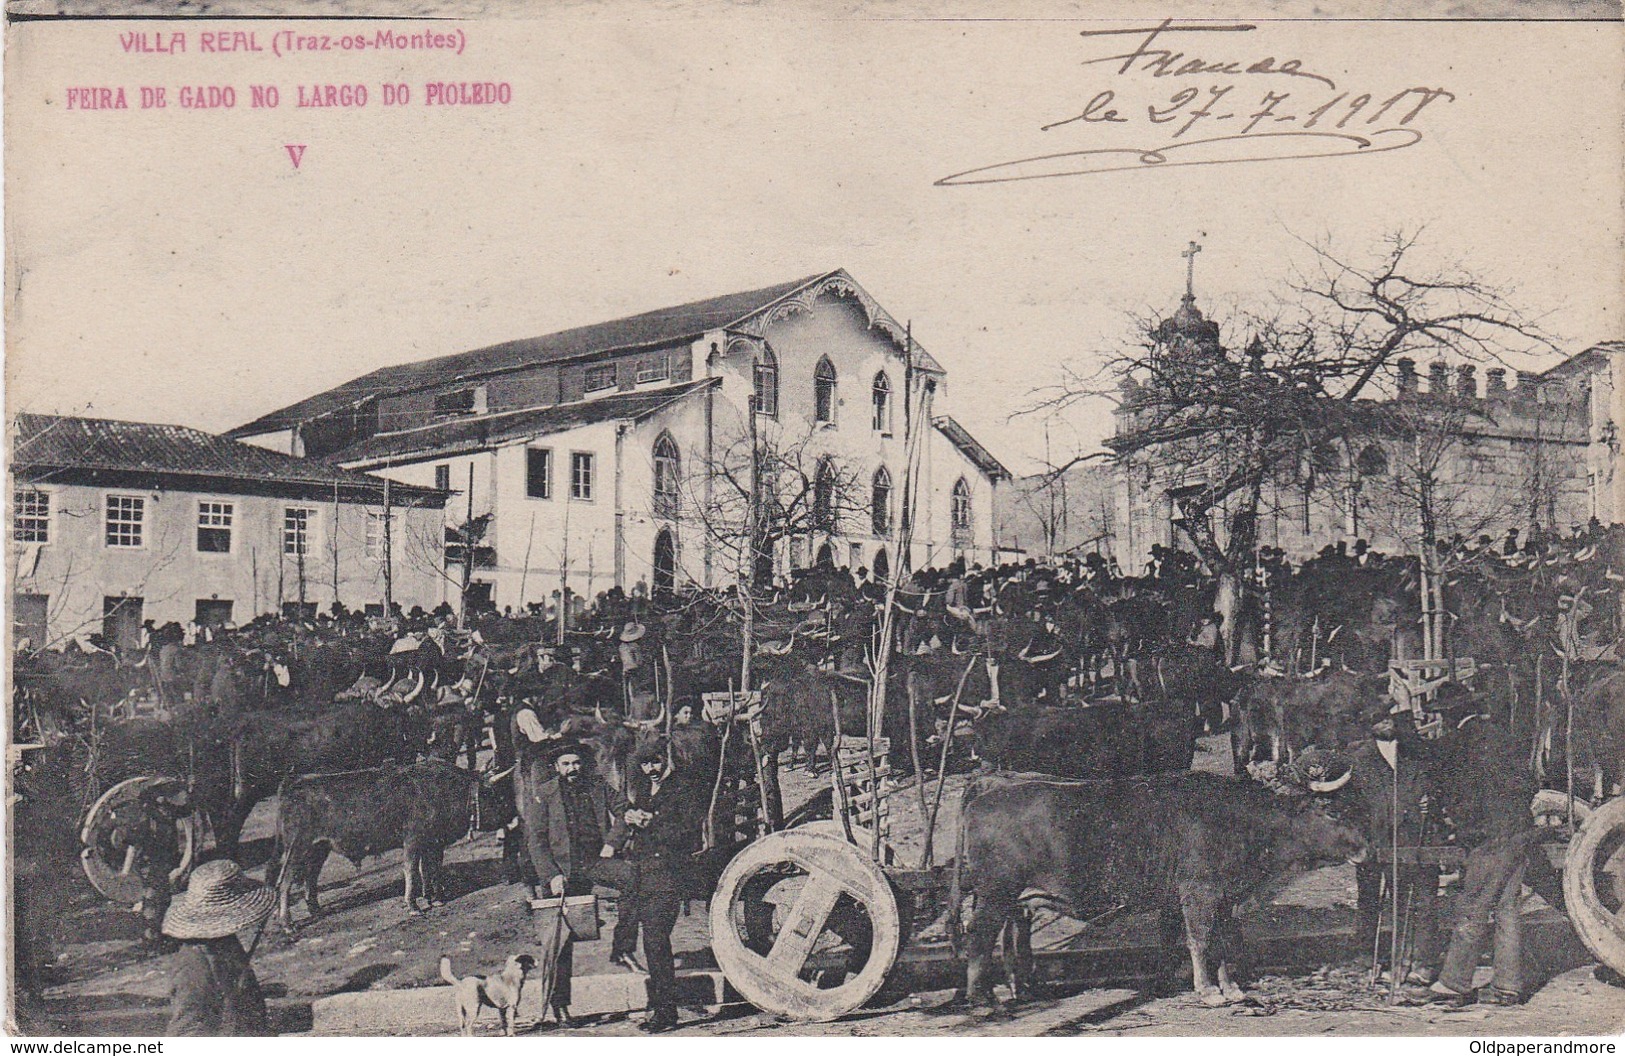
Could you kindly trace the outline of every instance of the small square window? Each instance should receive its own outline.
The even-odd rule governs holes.
[[[197,551],[205,553],[231,553],[232,531],[234,515],[234,504],[225,502],[199,501],[198,506]]]
[[[592,453],[574,452],[571,455],[571,499],[581,501],[592,501],[593,491],[595,464],[595,457]]]
[[[145,498],[137,496],[108,495],[106,501],[105,542],[108,547],[127,548],[139,548],[144,545],[145,509]]]
[[[50,542],[50,493],[35,489],[16,489],[14,493],[14,520],[13,537],[15,542],[45,544]]]
[[[613,388],[617,386],[616,366],[614,362],[587,367],[585,378],[584,390],[588,393]]]

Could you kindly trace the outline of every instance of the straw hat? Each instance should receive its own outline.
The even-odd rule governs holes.
[[[627,622],[618,639],[623,643],[632,643],[644,637],[646,630],[644,625],[635,621]]]
[[[193,871],[187,889],[173,899],[163,921],[162,929],[165,934],[178,939],[207,939],[224,937],[260,923],[269,915],[274,903],[273,893],[266,887],[245,876],[237,863],[228,859],[219,859],[202,864]]]

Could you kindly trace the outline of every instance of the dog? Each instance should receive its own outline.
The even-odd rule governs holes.
[[[528,973],[536,967],[536,959],[528,954],[510,956],[500,974],[486,977],[474,976],[459,978],[452,974],[450,956],[441,956],[440,973],[443,980],[453,987],[458,1013],[460,1034],[473,1037],[475,1024],[483,1007],[490,1006],[497,1010],[504,1032],[508,1036],[515,1036],[515,1022],[523,988]]]

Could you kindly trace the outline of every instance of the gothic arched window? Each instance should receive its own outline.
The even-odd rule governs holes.
[[[871,501],[872,515],[872,527],[875,535],[884,536],[889,533],[891,526],[891,504],[892,480],[885,466],[880,466],[873,476]]]
[[[886,434],[892,433],[891,384],[887,374],[883,371],[876,373],[872,387],[872,430]]]
[[[815,473],[813,492],[812,520],[815,531],[834,532],[836,525],[835,494],[837,484],[835,468],[831,460],[826,457],[820,461]]]
[[[828,358],[824,357],[819,360],[814,373],[815,403],[815,420],[820,423],[834,424],[835,420],[837,401],[836,393],[837,379],[836,370]]]
[[[965,478],[961,476],[952,488],[951,523],[955,546],[967,546],[972,532],[972,501],[970,489]]]
[[[662,433],[656,441],[653,450],[654,482],[653,506],[656,516],[672,518],[676,516],[679,507],[680,475],[680,457],[678,447],[669,433]]]
[[[754,385],[758,412],[771,417],[776,417],[778,412],[778,366],[776,358],[770,348],[763,344],[760,357],[756,360],[754,368]]]

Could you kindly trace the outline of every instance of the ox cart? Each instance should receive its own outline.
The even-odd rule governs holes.
[[[842,737],[831,774],[835,817],[765,834],[741,850],[722,872],[710,904],[711,948],[726,979],[749,1003],[766,1012],[797,1021],[830,1021],[857,1011],[906,969],[958,962],[962,953],[943,924],[950,908],[953,864],[913,867],[898,864],[885,840],[889,824],[889,743]],[[1603,965],[1625,973],[1625,797],[1591,810],[1567,844],[1547,843],[1547,853],[1561,869],[1568,915],[1578,936]],[[1442,865],[1461,864],[1459,847],[1404,848]]]

